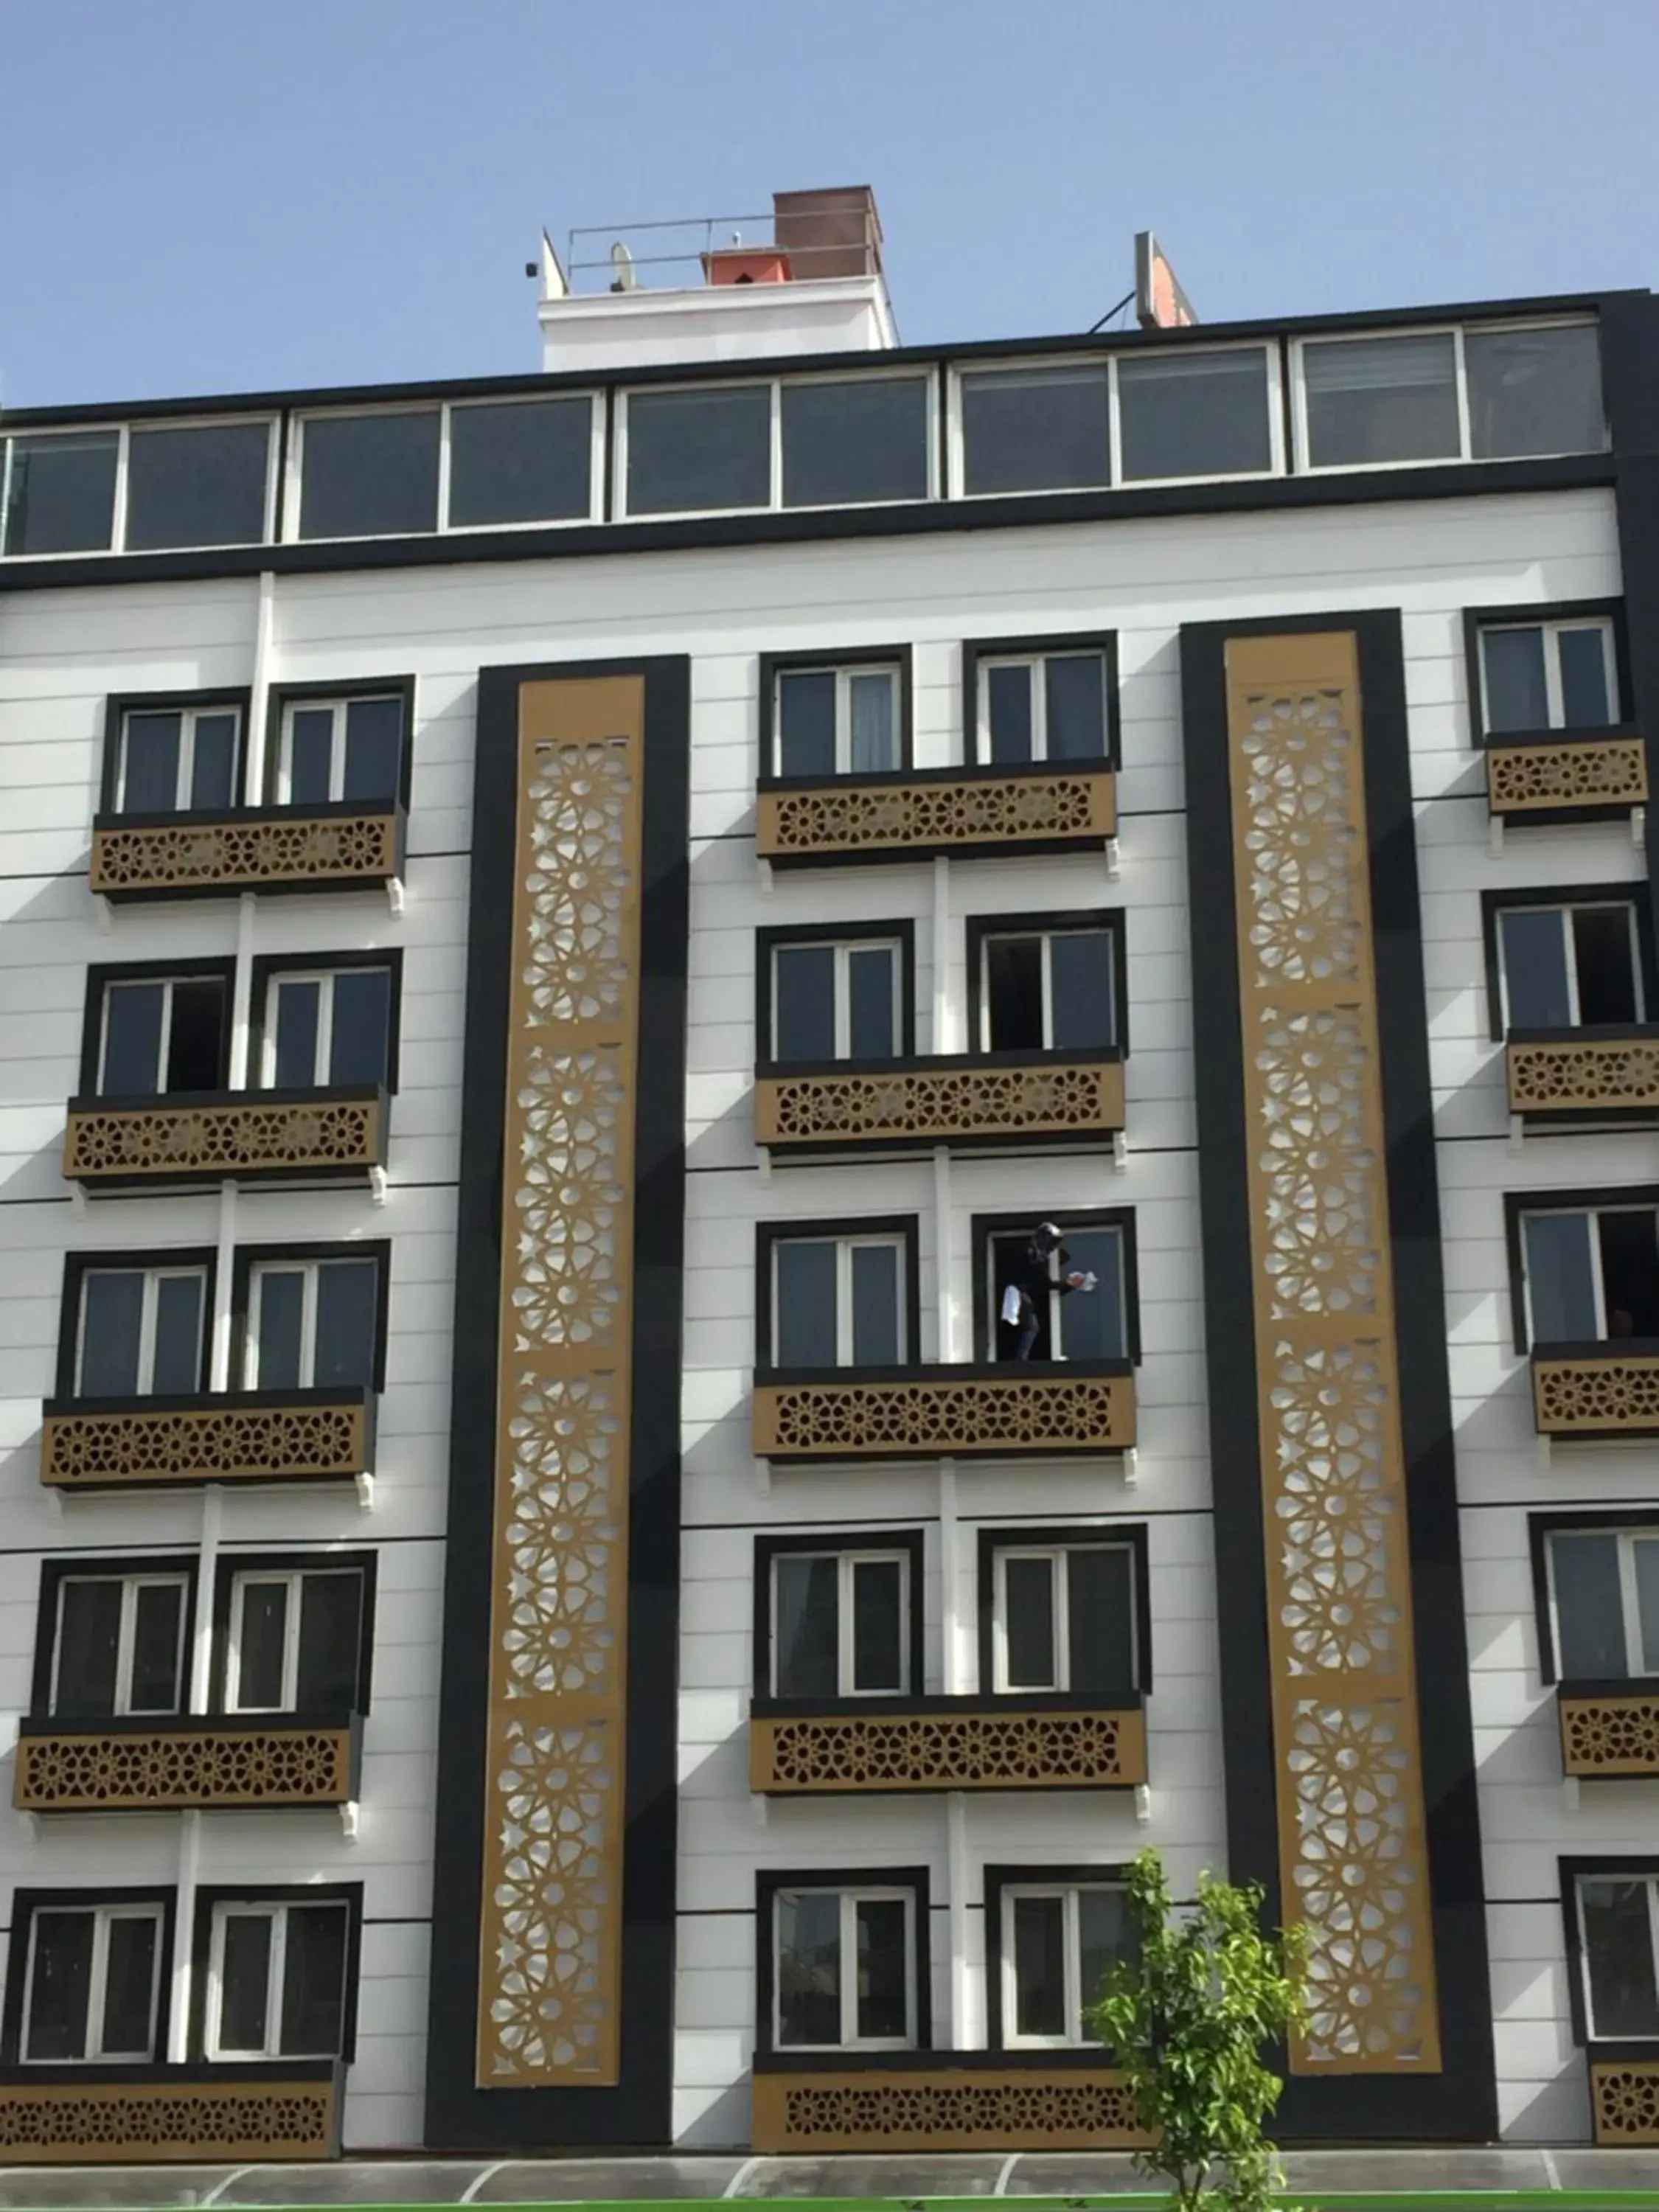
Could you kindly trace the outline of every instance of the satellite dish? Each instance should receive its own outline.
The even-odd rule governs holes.
[[[615,274],[611,289],[614,292],[627,292],[637,289],[633,258],[625,244],[616,241],[611,248],[611,258]]]

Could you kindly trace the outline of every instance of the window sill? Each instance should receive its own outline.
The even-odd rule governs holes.
[[[40,1480],[57,1490],[90,1491],[189,1486],[199,1484],[355,1481],[373,1468],[377,1395],[365,1385],[49,1401],[43,1407]]]
[[[794,1065],[763,1064],[756,1070],[756,1142],[777,1159],[918,1150],[1096,1144],[1125,1127],[1123,1054],[1112,1045],[1079,1050],[988,1053]]]
[[[356,1802],[361,1796],[362,1717],[215,1713],[72,1719],[25,1715],[20,1721],[14,1794],[15,1809],[38,1814],[200,1809],[335,1808]]]
[[[1659,1339],[1629,1339],[1618,1341],[1537,1345],[1532,1347],[1530,1363],[1536,1431],[1540,1437],[1566,1440],[1618,1437],[1637,1438],[1659,1437]]]
[[[223,1181],[368,1183],[386,1158],[388,1094],[384,1085],[353,1085],[304,1090],[228,1091],[137,1097],[82,1097],[69,1101],[63,1174],[90,1191],[210,1187]]]
[[[755,1698],[750,1711],[750,1788],[756,1795],[777,1796],[928,1793],[970,1790],[1006,1791],[1133,1789],[1148,1780],[1144,1703],[1139,1691],[1105,1693],[1032,1693],[810,1700]]]
[[[92,892],[116,902],[233,896],[246,891],[283,892],[383,887],[405,872],[406,820],[402,805],[368,800],[296,806],[271,805],[142,814],[101,812],[94,819],[90,875]]]
[[[1651,1121],[1659,1112],[1659,1024],[1509,1030],[1505,1054],[1509,1112],[1530,1125],[1604,1124]]]
[[[339,2061],[293,2060],[255,2063],[11,2065],[0,2069],[0,2160],[20,2166],[325,2160],[339,2157],[344,2071]]]

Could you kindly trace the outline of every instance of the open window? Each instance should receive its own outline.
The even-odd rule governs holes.
[[[174,1714],[184,1710],[187,1681],[187,1640],[192,1607],[192,1571],[185,1561],[113,1562],[50,1561],[43,1570],[40,1609],[41,1650],[37,1652],[34,1704],[38,1711],[70,1720]]]
[[[319,1555],[301,1559],[233,1561],[223,1576],[219,1601],[223,1658],[222,1705],[226,1712],[335,1716],[367,1711],[372,1614],[372,1565],[360,1555]]]
[[[1105,763],[1115,754],[1115,641],[1109,635],[1081,638],[972,641],[964,647],[964,698],[975,759],[986,764],[1014,767],[1042,763]]]
[[[1145,1528],[1058,1528],[1021,1531],[982,1530],[981,1548],[981,1672],[995,1693],[1066,1693],[1112,1697],[1142,1692],[1150,1687],[1150,1627],[1147,1601]]]
[[[1649,990],[1636,898],[1589,895],[1548,902],[1533,898],[1495,903],[1493,929],[1500,999],[1500,1031],[1638,1024],[1648,1019]]]
[[[201,694],[176,699],[155,696],[111,699],[106,725],[104,805],[120,815],[182,812],[219,814],[237,805],[240,788],[241,749],[246,726],[246,693]]]
[[[758,932],[757,951],[760,969],[757,1023],[761,1061],[784,1064],[890,1060],[912,1049],[914,925],[872,925],[842,933],[823,928],[804,933]]]
[[[759,1694],[780,1698],[825,1699],[900,1695],[921,1689],[921,1537],[916,1530],[811,1536],[763,1536],[756,1539],[757,1623],[755,1679]]]
[[[921,1869],[872,1869],[861,1874],[761,1875],[757,1879],[762,1970],[760,2044],[763,2052],[904,2050],[926,2046],[929,2038],[926,1996],[927,1892]]]
[[[1124,1212],[1095,1212],[1057,1219],[1062,1233],[1060,1249],[1045,1255],[1035,1251],[1032,1235],[1045,1217],[975,1217],[973,1226],[976,1261],[975,1310],[982,1358],[997,1360],[1016,1358],[1034,1308],[1036,1334],[1024,1356],[1034,1360],[1138,1358],[1132,1216]],[[1019,1322],[1005,1321],[1011,1290],[1025,1294]],[[1072,1274],[1093,1275],[1092,1288],[1071,1290],[1066,1280]]]
[[[336,693],[319,690],[285,690],[274,695],[270,798],[278,806],[307,806],[341,803],[388,809],[407,796],[409,741],[413,708],[413,678]]]
[[[88,1036],[82,1088],[103,1097],[131,1098],[223,1091],[228,1076],[230,975],[226,963],[145,974],[123,969],[93,969],[89,980]]]
[[[967,926],[971,1033],[978,1050],[995,1052],[1028,1052],[1122,1048],[1124,1024],[1123,943],[1121,917],[1101,913],[970,917]]]
[[[205,1389],[211,1266],[210,1255],[181,1251],[164,1261],[144,1256],[71,1255],[66,1274],[64,1332],[59,1362],[59,1395],[77,1399],[107,1399],[153,1395],[193,1394]]]
[[[373,1084],[395,1087],[395,1037],[399,963],[395,954],[368,959],[339,959],[308,963],[258,963],[256,1019],[260,1034],[258,1061],[260,1087],[278,1090]]]
[[[350,2057],[355,2034],[355,1999],[361,1938],[362,1890],[355,1886],[228,1895],[224,1891],[200,1893],[197,1930],[198,1967],[205,1985],[200,2016],[204,2053],[209,2062]]]
[[[1635,1863],[1566,1861],[1562,1863],[1576,2021],[1588,2041],[1659,2039],[1659,1862],[1638,1859]]]
[[[170,1899],[164,1893],[129,1891],[32,1893],[19,1890],[13,1899],[10,1972],[8,1990],[8,2054],[26,2064],[143,2063],[161,2057],[165,2022]]]
[[[762,1224],[759,1237],[764,1308],[757,1365],[786,1369],[902,1365],[915,1356],[915,1244],[914,1221],[855,1223]]]
[[[242,1388],[262,1390],[384,1387],[386,1249],[377,1245],[250,1249],[239,1254],[238,1306],[242,1316]]]
[[[1531,1345],[1608,1343],[1659,1337],[1659,1209],[1653,1203],[1551,1205],[1547,1200],[1516,1207],[1526,1332]]]
[[[1576,612],[1500,618],[1491,614],[1473,615],[1473,655],[1480,728],[1491,738],[1548,732],[1603,729],[1619,724],[1622,712],[1620,658],[1614,617],[1596,607]]]
[[[1085,2048],[1100,2041],[1087,2017],[1112,1966],[1138,1954],[1125,1886],[1114,1869],[1060,1869],[988,1866],[985,1871],[987,1929],[994,2046],[1009,2050]]]
[[[909,750],[910,654],[907,647],[811,659],[763,655],[760,673],[763,735],[761,757],[768,773],[782,777],[824,778],[890,773],[906,766]]]

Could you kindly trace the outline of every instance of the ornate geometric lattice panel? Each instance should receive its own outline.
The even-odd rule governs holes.
[[[761,1794],[830,1794],[845,1791],[908,1791],[1127,1787],[1146,1780],[1145,1727],[1139,1710],[1060,1712],[973,1711],[864,1717],[755,1717],[750,1720],[750,1788]]]
[[[477,2077],[479,2087],[611,2086],[618,2080],[632,1274],[642,772],[643,681],[632,678],[532,682],[520,690],[519,792],[509,1006],[487,1790]]]
[[[753,2081],[752,2148],[760,2154],[844,2151],[870,2152],[1067,2150],[1135,2148],[1149,2140],[1137,2121],[1133,2093],[1122,2077],[1108,2071],[1036,2065],[1001,2069],[916,2070],[873,2067],[841,2075],[756,2072]]]
[[[89,2165],[207,2160],[226,2162],[325,2159],[337,2154],[338,2137],[337,2088],[332,2081],[233,2080],[222,2082],[142,2081],[72,2085],[20,2081],[14,2075],[0,2090],[0,2161],[20,2165]]]
[[[1600,1109],[1617,1113],[1659,1109],[1659,1036],[1601,1040],[1582,1037],[1555,1042],[1511,1042],[1507,1048],[1508,1102],[1510,1113],[1544,1115],[1557,1112],[1571,1115]]]
[[[1659,1775],[1659,1696],[1650,1694],[1577,1696],[1562,1692],[1559,1703],[1565,1773],[1578,1777]]]
[[[1540,1435],[1565,1437],[1659,1432],[1659,1353],[1618,1353],[1605,1357],[1595,1355],[1569,1358],[1533,1358],[1532,1369],[1536,1429]]]
[[[367,1171],[384,1158],[380,1106],[374,1097],[338,1098],[322,1094],[314,1100],[291,1103],[248,1102],[206,1106],[75,1107],[70,1111],[63,1170],[68,1179],[92,1182],[136,1178],[320,1173],[334,1176]]]
[[[1501,816],[1536,811],[1606,810],[1644,804],[1649,795],[1644,743],[1638,738],[1490,748],[1486,754],[1490,811]]]
[[[761,1079],[756,1085],[756,1141],[772,1149],[878,1142],[930,1146],[955,1139],[1099,1135],[1123,1127],[1124,1094],[1122,1064],[1115,1060],[1087,1065],[1011,1067],[902,1066],[878,1074],[787,1076]]]
[[[146,1484],[349,1479],[368,1468],[367,1413],[361,1401],[295,1407],[241,1405],[233,1410],[84,1412],[47,1415],[42,1426],[41,1480],[46,1486],[86,1489]]]
[[[1351,634],[1231,639],[1225,655],[1273,1736],[1284,1915],[1310,1929],[1310,2021],[1291,2057],[1297,2072],[1435,2072],[1440,2056],[1414,1663],[1379,1061],[1357,646]]]
[[[387,812],[319,818],[276,815],[264,820],[100,828],[94,832],[90,884],[94,892],[113,897],[210,890],[228,895],[248,890],[326,883],[343,887],[384,883],[398,872],[398,817]]]
[[[754,1447],[757,1455],[774,1460],[962,1454],[974,1455],[1061,1451],[1120,1452],[1135,1443],[1135,1396],[1133,1374],[1079,1375],[1073,1378],[1011,1378],[1006,1368],[997,1379],[920,1379],[890,1383],[839,1382],[757,1384],[754,1392]]]
[[[1600,2061],[1593,2059],[1589,2067],[1594,2141],[1599,2145],[1659,2146],[1659,2058]]]
[[[348,1802],[356,1794],[351,1730],[348,1728],[249,1725],[227,1721],[212,1733],[174,1733],[163,1727],[138,1732],[22,1734],[17,1746],[15,1803],[21,1811],[58,1812],[147,1808],[330,1806]]]
[[[1027,775],[872,785],[829,783],[807,790],[763,791],[758,797],[757,841],[759,857],[785,861],[855,852],[872,858],[913,850],[1016,848],[1021,845],[1098,845],[1116,832],[1115,780],[1112,770],[1052,769]]]

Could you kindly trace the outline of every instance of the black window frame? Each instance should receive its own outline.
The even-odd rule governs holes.
[[[902,1364],[908,1368],[921,1364],[920,1348],[921,1310],[919,1216],[909,1213],[879,1216],[845,1216],[810,1219],[768,1219],[756,1224],[755,1367],[757,1374],[769,1375],[789,1371],[773,1367],[773,1246],[780,1242],[895,1237],[902,1242],[905,1282],[901,1285],[907,1356]],[[862,1372],[887,1372],[849,1364],[835,1371],[851,1379]]]
[[[185,1582],[179,1716],[188,1711],[191,1654],[200,1603],[200,1552],[104,1554],[58,1553],[41,1559],[37,1600],[35,1639],[32,1665],[29,1718],[51,1720],[61,1589],[64,1582],[91,1578],[122,1579],[153,1576],[182,1577]],[[174,1716],[153,1716],[158,1727]]]
[[[820,2070],[826,2066],[890,2065],[908,2054],[890,2049],[778,2050],[772,2033],[776,1973],[775,1902],[779,1891],[800,1888],[826,1890],[896,1889],[911,1892],[916,1983],[915,1992],[915,2051],[933,2050],[930,1875],[926,1865],[793,1869],[757,1869],[755,1875],[756,2060],[775,2070]]]
[[[1626,1510],[1615,1505],[1532,1512],[1527,1518],[1529,1562],[1540,1683],[1550,1689],[1570,1679],[1563,1674],[1556,1645],[1551,1605],[1547,1556],[1549,1540],[1559,1534],[1652,1531],[1659,1534],[1659,1507],[1634,1504]],[[1650,1684],[1659,1689],[1659,1677],[1639,1676],[1628,1678],[1633,1684]]]
[[[1559,1856],[1557,1867],[1565,1940],[1570,2018],[1573,2043],[1580,2049],[1590,2042],[1586,1992],[1586,1967],[1577,1899],[1577,1881],[1583,1878],[1595,1879],[1626,1875],[1640,1878],[1659,1878],[1659,1854],[1601,1852],[1592,1856]],[[1620,2043],[1659,2052],[1659,2034],[1653,2037],[1617,2039]],[[1656,1958],[1656,1971],[1659,1973],[1659,1958]],[[1614,2039],[1597,2038],[1599,2043]]]
[[[1150,1696],[1153,1686],[1153,1626],[1150,1593],[1149,1526],[1144,1521],[1093,1524],[1066,1522],[1045,1525],[981,1524],[977,1533],[976,1594],[978,1606],[977,1653],[981,1693],[998,1697],[1097,1698],[1101,1693],[1070,1692],[1001,1692],[995,1690],[994,1610],[996,1554],[1002,1550],[1121,1545],[1130,1550],[1135,1607],[1135,1664],[1139,1682],[1121,1686],[1141,1701]]]
[[[1068,656],[1097,653],[1103,656],[1105,666],[1105,750],[1098,760],[1092,758],[1011,764],[1005,772],[1017,775],[1049,768],[1058,773],[1115,770],[1121,766],[1121,722],[1118,635],[1115,629],[1069,634],[963,640],[962,647],[962,759],[965,764],[992,768],[988,750],[981,750],[978,708],[981,667],[988,660]]]
[[[1127,1207],[1061,1209],[1057,1212],[972,1214],[969,1218],[969,1239],[973,1280],[972,1311],[975,1360],[994,1360],[990,1325],[992,1317],[986,1279],[989,1241],[994,1235],[1030,1231],[1044,1219],[1055,1219],[1064,1233],[1068,1229],[1115,1229],[1121,1237],[1126,1333],[1126,1358],[1138,1367],[1142,1357],[1135,1208]]]
[[[216,1559],[210,1622],[210,1659],[208,1697],[210,1711],[232,1720],[258,1721],[259,1716],[232,1711],[228,1705],[233,1585],[244,1574],[358,1571],[362,1577],[357,1686],[349,1712],[352,1717],[367,1717],[370,1712],[379,1553],[375,1548],[357,1551],[297,1550],[243,1552],[222,1550]],[[288,1714],[264,1717],[293,1717]]]
[[[902,1553],[908,1559],[908,1681],[891,1695],[896,1701],[925,1694],[924,1600],[925,1533],[921,1527],[896,1527],[757,1532],[754,1537],[751,1648],[751,1695],[778,1705],[802,1702],[780,1698],[772,1689],[773,1565],[781,1555]],[[858,1704],[879,1710],[884,1692],[860,1692]]]
[[[1622,597],[1582,600],[1464,608],[1462,616],[1469,741],[1475,749],[1516,744],[1532,738],[1568,742],[1595,733],[1587,730],[1562,729],[1491,733],[1486,731],[1481,633],[1486,628],[1525,628],[1556,623],[1611,619],[1620,714],[1613,721],[1599,727],[1607,733],[1632,728],[1631,701],[1634,698],[1625,604]]]
[[[984,941],[995,937],[1071,933],[1084,930],[1104,930],[1110,939],[1115,1003],[1114,1043],[1109,1048],[1091,1048],[1126,1060],[1131,1052],[1127,949],[1127,908],[1116,906],[995,914],[979,913],[964,917],[964,947],[967,969],[968,1035],[972,1053],[981,1054],[982,1021],[984,994],[982,975]],[[1011,1054],[1024,1062],[1035,1058],[1072,1058],[1076,1048],[1044,1047],[1040,1053],[1018,1051]]]
[[[331,1260],[374,1261],[378,1269],[375,1309],[375,1342],[371,1389],[382,1394],[386,1388],[391,1268],[392,1239],[320,1240],[241,1245],[235,1247],[232,1275],[230,1384],[232,1389],[265,1389],[265,1385],[248,1385],[244,1380],[252,1333],[249,1328],[252,1272],[255,1265],[308,1262]]]
[[[1523,908],[1549,908],[1582,905],[1631,905],[1635,908],[1638,957],[1644,1005],[1650,1022],[1659,1016],[1659,960],[1656,957],[1650,886],[1645,879],[1591,884],[1536,886],[1515,890],[1482,890],[1481,896],[1483,951],[1491,1041],[1502,1044],[1508,1035],[1504,1023],[1498,925],[1500,914]]]
[[[139,822],[154,817],[129,810],[118,810],[121,748],[126,717],[137,714],[236,709],[239,720],[232,784],[232,810],[243,803],[252,694],[249,687],[216,687],[202,690],[112,694],[106,696],[99,804],[100,815],[118,822]],[[212,810],[198,817],[194,809],[169,810],[186,818],[216,819]]]
[[[98,1086],[103,1036],[105,994],[112,984],[217,980],[222,984],[224,995],[217,1083],[212,1093],[155,1093],[152,1103],[161,1108],[168,1097],[209,1096],[228,1091],[235,984],[235,959],[232,957],[196,956],[179,959],[91,963],[87,968],[78,1087],[79,1097],[88,1100],[125,1095],[102,1092]]]
[[[1512,1315],[1513,1347],[1517,1355],[1526,1357],[1533,1349],[1528,1322],[1522,1220],[1524,1214],[1550,1212],[1659,1210],[1659,1184],[1510,1191],[1504,1195],[1505,1241]],[[1640,1346],[1644,1339],[1606,1340],[1627,1352]]]
[[[900,1042],[899,1059],[915,1055],[915,921],[909,918],[894,921],[769,926],[755,931],[755,1012],[756,1060],[759,1066],[793,1066],[774,1060],[772,957],[778,949],[798,945],[897,942],[900,948]],[[851,1059],[833,1065],[851,1071],[866,1063]],[[890,1062],[868,1064],[889,1066]]]
[[[760,788],[815,787],[827,781],[852,784],[909,774],[914,769],[914,652],[911,643],[894,643],[763,653],[758,656],[757,758]],[[879,771],[848,771],[845,775],[795,777],[776,774],[772,768],[775,749],[775,699],[777,678],[782,674],[833,672],[884,666],[897,667],[898,674],[898,762],[896,769]]]
[[[217,1269],[217,1249],[208,1246],[122,1249],[72,1250],[65,1254],[60,1302],[54,1395],[59,1401],[78,1402],[76,1368],[84,1276],[94,1273],[201,1269],[205,1271],[203,1336],[197,1394],[207,1392],[211,1363],[212,1321]]]
[[[27,2073],[38,2066],[44,2077],[49,2068],[93,2068],[118,2063],[137,2075],[164,2060],[168,2045],[171,2003],[171,1963],[174,1949],[178,1901],[175,1886],[81,1886],[75,1887],[40,1888],[19,1887],[12,1893],[10,1932],[3,2011],[0,2014],[0,2063]],[[154,2039],[156,2057],[149,2061],[26,2061],[22,2059],[23,2006],[35,1914],[45,1910],[91,1910],[121,1905],[158,1905],[161,1918]]]
[[[382,951],[358,949],[307,955],[300,952],[255,956],[251,963],[248,1067],[250,1092],[264,1089],[254,1078],[262,1071],[272,981],[283,976],[380,968],[390,972],[386,1068],[380,1086],[390,1097],[398,1091],[404,949],[397,945]]]
[[[288,707],[398,695],[403,701],[403,731],[396,793],[388,804],[408,810],[410,801],[416,684],[416,675],[405,672],[377,678],[356,678],[338,682],[277,683],[268,687],[266,732],[259,803],[283,814],[310,812],[312,807],[283,801],[278,796],[283,719]],[[348,811],[373,811],[377,801],[326,801],[331,810]],[[441,536],[441,531],[420,535]],[[319,539],[318,544],[341,542]]]
[[[364,1905],[364,1883],[358,1881],[320,1884],[246,1883],[200,1885],[196,1891],[192,1929],[188,2047],[194,2061],[212,2065],[238,2063],[241,2061],[207,2059],[207,2027],[214,1916],[218,1906],[240,1905],[250,1906],[344,1903],[348,1915],[339,2062],[349,2066],[356,2057]],[[250,2062],[267,2064],[304,2063],[277,2059]]]
[[[1030,2063],[1077,2050],[1101,2055],[1096,2063],[1109,2063],[1109,2053],[1099,2045],[1048,2045],[1007,2043],[1003,2003],[1004,1960],[1002,1931],[1004,1896],[1007,1889],[1030,1887],[1083,1886],[1127,1889],[1132,1869],[1125,1862],[1114,1862],[1103,1865],[1042,1863],[1026,1866],[1000,1862],[982,1865],[982,1904],[988,2049],[1006,2054],[1012,2061]]]

